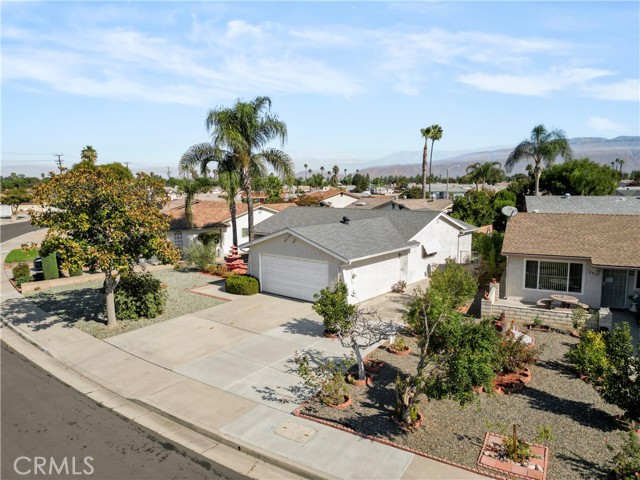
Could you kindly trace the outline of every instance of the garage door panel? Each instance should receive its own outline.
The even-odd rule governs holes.
[[[263,254],[261,260],[262,291],[305,300],[313,301],[313,295],[329,285],[329,262],[315,261],[302,258]]]

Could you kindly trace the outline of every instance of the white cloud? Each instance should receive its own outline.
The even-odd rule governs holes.
[[[590,86],[586,89],[593,97],[601,99],[640,102],[640,81],[637,79],[627,79],[619,82],[612,83],[607,85],[596,85]]]
[[[621,133],[628,132],[628,128],[625,126],[617,123],[607,118],[592,116],[587,121],[588,126],[594,130],[599,133],[605,134],[616,133]]]

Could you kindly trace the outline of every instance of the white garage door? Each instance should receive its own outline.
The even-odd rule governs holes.
[[[261,254],[261,283],[262,291],[304,300],[313,301],[313,295],[329,285],[329,263],[300,258]]]

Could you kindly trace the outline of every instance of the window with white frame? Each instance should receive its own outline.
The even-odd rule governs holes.
[[[556,262],[532,260],[526,260],[525,278],[524,283],[525,288],[532,289],[546,290],[578,293],[582,292],[583,264],[579,263],[560,262]]]

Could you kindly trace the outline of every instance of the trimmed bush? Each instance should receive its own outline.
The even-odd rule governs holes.
[[[259,293],[259,281],[254,277],[246,275],[232,275],[227,277],[225,282],[227,293],[239,295],[253,295]]]
[[[59,273],[56,252],[52,252],[52,253],[46,256],[42,257],[42,265],[43,273],[45,280],[55,279],[59,278]]]
[[[164,310],[167,298],[167,293],[163,284],[149,273],[136,273],[132,272],[123,275],[115,291],[115,301],[116,315],[118,320],[126,319],[153,318],[161,314]]]
[[[194,265],[198,270],[203,271],[205,270],[207,266],[215,262],[216,256],[215,243],[205,244],[199,241],[195,241],[186,249],[185,256],[189,265]]]
[[[586,376],[591,383],[600,383],[610,369],[610,361],[607,355],[607,348],[605,336],[602,332],[588,331],[582,334],[580,338],[580,343],[571,348],[567,354],[567,358],[579,374]]]
[[[83,275],[83,271],[82,267],[80,267],[76,269],[69,269],[69,275],[72,277],[81,276]]]

